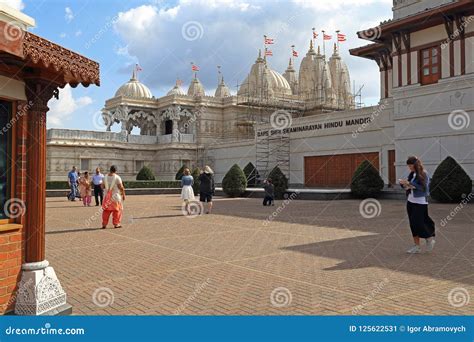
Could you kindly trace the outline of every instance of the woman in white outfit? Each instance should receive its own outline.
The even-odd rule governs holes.
[[[191,214],[189,208],[189,202],[195,200],[194,193],[192,186],[194,182],[194,180],[190,173],[190,172],[189,168],[185,168],[181,180],[182,189],[181,193],[181,197],[184,202],[184,208],[187,214],[189,215]]]

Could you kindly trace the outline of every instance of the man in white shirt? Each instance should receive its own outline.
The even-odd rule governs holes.
[[[100,199],[100,205],[102,205],[103,199],[103,190],[101,186],[102,182],[103,184],[104,175],[100,172],[100,168],[96,168],[96,172],[94,176],[93,175],[92,180],[94,187],[94,193],[96,206],[99,206],[99,197]]]

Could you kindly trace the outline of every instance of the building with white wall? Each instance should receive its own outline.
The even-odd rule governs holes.
[[[357,33],[359,37],[368,41],[368,45],[350,51],[353,56],[374,60],[380,71],[381,100],[377,106],[356,109],[350,89],[349,71],[335,49],[331,57],[327,59],[311,44],[297,72],[291,62],[283,75],[272,69],[264,57],[258,57],[236,95],[232,96],[222,79],[214,96],[208,96],[196,76],[186,94],[178,84],[165,96],[157,99],[136,83],[136,76],[106,103],[103,114],[106,124],[121,124],[122,133],[50,130],[48,138],[49,179],[64,179],[66,171],[74,164],[90,169],[98,165],[105,167],[112,163],[117,164],[127,178],[133,178],[143,163],[151,165],[160,179],[171,179],[182,164],[201,166],[208,163],[215,169],[218,183],[234,163],[243,167],[249,162],[253,162],[264,176],[277,164],[287,173],[293,186],[320,187],[348,187],[353,170],[366,158],[378,168],[386,184],[392,184],[406,173],[406,157],[416,155],[422,159],[429,172],[433,172],[438,164],[449,155],[455,158],[474,179],[474,89],[474,2],[468,1],[394,0],[393,17],[377,26]],[[141,136],[130,135],[133,126],[140,127]]]

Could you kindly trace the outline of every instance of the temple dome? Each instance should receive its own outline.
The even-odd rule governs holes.
[[[202,84],[196,76],[195,76],[191,82],[191,83],[188,89],[187,95],[192,96],[205,96],[205,92],[204,88]]]
[[[312,41],[310,41],[310,47],[306,55],[303,59],[300,66],[298,82],[299,86],[298,90],[300,97],[304,100],[316,101],[319,104],[325,106],[333,106],[335,99],[334,90],[332,86],[332,82],[331,71],[329,65],[325,60],[325,56],[321,55],[319,47],[317,52],[314,51]]]
[[[293,66],[292,60],[290,57],[289,62],[289,64],[283,76],[286,79],[290,86],[293,94],[297,94],[298,92],[298,80],[297,76],[296,71]]]
[[[231,96],[230,90],[229,89],[225,83],[224,80],[223,76],[215,92],[215,97],[227,97]]]
[[[336,102],[339,108],[345,109],[349,109],[354,107],[354,102],[350,87],[350,78],[349,71],[346,65],[338,53],[336,44],[334,44],[334,50],[333,54],[329,60],[329,65],[331,73],[332,80],[332,84],[336,98]]]
[[[287,80],[278,72],[268,67],[265,59],[261,58],[261,51],[259,51],[259,55],[255,63],[252,67],[250,73],[239,88],[238,95],[260,97],[282,97],[292,95],[292,90]]]
[[[121,86],[115,93],[115,97],[124,96],[122,97],[137,98],[153,98],[152,94],[148,87],[143,84],[144,83],[139,82],[136,75],[136,71],[134,69],[131,79],[126,83]]]
[[[182,88],[180,86],[178,81],[177,79],[175,86],[169,91],[168,91],[167,95],[186,95],[186,94]]]

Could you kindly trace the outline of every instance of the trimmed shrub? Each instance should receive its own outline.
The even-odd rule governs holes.
[[[278,199],[282,199],[285,193],[288,188],[288,179],[278,166],[277,166],[269,173],[268,178],[270,178],[271,179],[274,186],[275,198]]]
[[[46,184],[46,189],[52,189],[56,190],[65,189],[70,189],[70,188],[67,181],[47,181]]]
[[[431,197],[437,201],[445,203],[460,202],[472,192],[472,182],[469,176],[462,167],[454,158],[449,156],[440,163],[433,174],[430,185],[430,189]]]
[[[384,182],[380,175],[378,170],[368,161],[364,160],[358,167],[355,171],[352,178],[351,185],[351,191],[353,196],[357,198],[374,198],[379,196],[384,186]]]
[[[177,172],[175,176],[176,181],[177,180],[181,180],[182,176],[183,176],[184,170],[186,167],[186,165],[183,165]]]
[[[236,197],[241,196],[245,192],[247,185],[247,180],[244,173],[240,167],[235,163],[226,174],[223,179],[222,184],[223,190],[228,196],[232,197]]]
[[[148,166],[144,165],[139,172],[136,177],[136,180],[155,180],[155,177],[153,171]]]
[[[257,184],[257,180],[259,176],[259,173],[255,166],[250,162],[244,167],[243,171],[246,177],[247,181],[247,186],[250,187],[255,187]]]
[[[153,181],[124,181],[125,188],[180,188],[181,186],[180,181],[161,181],[155,180]],[[69,185],[68,185],[67,181],[46,181],[46,189],[51,190],[56,190],[69,189]]]
[[[192,172],[192,174],[191,174],[194,180],[193,186],[193,190],[195,194],[197,194],[199,193],[200,183],[199,177],[200,175],[200,169],[196,167]]]
[[[154,180],[156,181],[124,181],[124,187],[127,188],[179,188],[182,186],[181,185],[180,181],[160,181]]]

